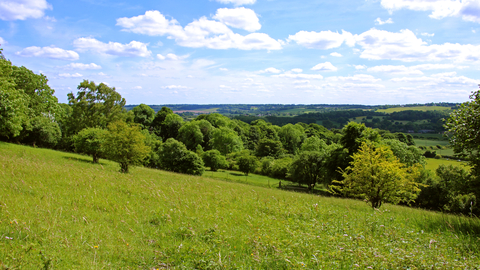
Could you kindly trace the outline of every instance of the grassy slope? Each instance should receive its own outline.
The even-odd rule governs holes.
[[[119,174],[116,163],[101,160],[101,164],[90,164],[89,158],[73,154],[0,143],[0,267],[31,269],[47,268],[58,269],[167,269],[301,269],[349,269],[357,265],[361,268],[388,269],[409,267],[413,269],[438,268],[473,268],[478,266],[480,224],[477,219],[469,219],[385,204],[379,211],[374,211],[360,201],[321,197],[216,180],[205,177],[195,177],[136,167],[129,175]]]

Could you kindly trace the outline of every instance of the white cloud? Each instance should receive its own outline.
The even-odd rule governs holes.
[[[364,65],[354,65],[355,69],[360,70],[368,68]]]
[[[371,83],[369,84],[375,83],[382,80],[378,79],[371,75],[363,74],[357,74],[353,76],[337,76],[327,77],[326,80],[330,82],[341,82],[360,83]]]
[[[312,67],[311,70],[322,71],[336,71],[339,69],[329,62],[324,62],[326,63],[322,63],[315,65],[317,66]]]
[[[77,73],[72,74],[68,73],[62,73],[58,75],[59,77],[68,78],[76,78],[81,77],[84,75]]]
[[[102,67],[94,63],[87,64],[79,63],[72,63],[65,66],[63,67],[66,69],[78,69],[82,70],[95,69],[101,69]]]
[[[379,18],[378,17],[375,21],[376,26],[377,25],[392,24],[393,24],[393,20],[390,18],[385,21],[383,21]]]
[[[216,19],[225,24],[232,27],[247,30],[245,31],[253,32],[259,30],[261,27],[259,20],[257,16],[253,10],[244,8],[243,6],[239,8],[231,9],[226,8],[222,8],[218,9],[216,15],[212,18]]]
[[[375,60],[387,59],[394,60],[398,60],[407,62],[416,61],[434,61],[449,60],[458,62],[465,61],[476,61],[480,60],[480,45],[474,45],[468,44],[464,45],[451,43],[427,45],[422,39],[416,37],[414,33],[407,29],[395,33],[373,28],[359,35],[355,36],[356,41],[363,49],[359,57]]]
[[[424,32],[425,33],[421,33],[422,36],[432,37],[436,34],[432,33],[432,34]]]
[[[390,80],[397,83],[412,83],[416,84],[423,83],[424,86],[447,85],[461,85],[467,87],[475,87],[478,83],[478,81],[469,78],[464,76],[457,76],[457,72],[448,72],[442,73],[434,74],[430,76],[416,77],[410,77],[394,78]]]
[[[403,65],[396,66],[394,65],[380,65],[382,66],[377,66],[366,69],[370,72],[375,72],[388,73],[394,75],[402,74],[405,75],[423,75],[423,71],[422,73],[419,69],[414,69],[410,67],[406,67]]]
[[[355,41],[354,37],[351,33],[342,30],[342,34],[336,32],[328,31],[314,32],[302,31],[298,32],[294,35],[289,35],[288,41],[294,41],[298,44],[304,46],[308,48],[321,49],[328,49],[340,47],[344,42],[349,46],[355,46]]]
[[[83,51],[87,51],[87,50],[102,54],[112,55],[116,56],[141,57],[145,57],[150,56],[151,52],[147,49],[147,45],[148,44],[136,41],[132,41],[127,44],[123,44],[115,42],[104,43],[93,38],[79,38],[74,40],[73,44],[78,50]]]
[[[273,67],[269,67],[271,68],[268,68],[264,70],[260,71],[260,73],[267,73],[276,74],[281,73],[281,70],[277,69]]]
[[[9,21],[12,20],[24,20],[28,18],[40,18],[44,16],[44,12],[48,9],[52,9],[51,5],[45,0],[2,0],[0,3],[0,19]]]
[[[331,56],[338,57],[342,57],[343,55],[339,53],[335,52],[330,53]]]
[[[168,54],[163,58],[168,60],[177,61],[182,60],[188,58],[189,55],[185,55],[181,56],[171,53]]]
[[[216,1],[224,4],[228,4],[231,3],[237,6],[242,5],[253,4],[257,1],[255,0],[216,0]]]
[[[391,13],[401,9],[407,9],[417,11],[429,11],[433,12],[428,16],[435,19],[440,19],[453,16],[458,17],[462,17],[462,20],[480,23],[480,2],[476,0],[453,1],[451,0],[382,0],[380,4]]]
[[[266,34],[262,33],[254,33],[244,36],[233,32],[225,23],[218,21],[210,20],[205,17],[203,17],[190,23],[183,28],[179,24],[175,19],[168,20],[158,11],[147,11],[144,15],[128,18],[123,18],[117,19],[117,25],[121,26],[126,31],[153,36],[162,36],[166,35],[169,39],[174,39],[178,45],[186,47],[199,48],[204,47],[212,49],[226,49],[255,50],[278,50],[282,48],[282,42],[273,39]],[[234,17],[227,17],[226,14],[223,18],[230,24],[249,29],[253,29],[257,27],[253,24],[240,20],[234,21]]]
[[[65,50],[54,46],[45,47],[41,47],[31,46],[33,47],[28,47],[18,52],[16,52],[17,55],[25,57],[42,57],[54,59],[69,60],[73,61],[74,60],[78,60],[79,56],[77,52],[69,50]]]
[[[160,54],[157,54],[157,58],[160,60],[165,60],[166,58],[166,57]]]
[[[291,70],[292,72],[299,73],[303,72],[303,70],[299,68],[295,68]]]
[[[7,43],[1,36],[0,39],[0,45],[3,45]]]
[[[205,59],[197,59],[192,63],[191,68],[196,69],[198,69],[214,65],[216,62],[211,60]]]
[[[323,76],[319,74],[298,74],[286,73],[282,73],[284,74],[273,75],[272,77],[280,78],[299,79],[323,79]]]
[[[179,85],[170,85],[168,86],[164,86],[160,88],[167,89],[187,89],[190,87]]]
[[[141,86],[135,86],[131,89],[138,90],[140,90],[144,88]]]
[[[108,75],[102,72],[100,72],[96,75],[102,76],[106,76]]]
[[[228,69],[226,68],[219,68],[219,70],[224,71],[228,71]]]
[[[293,82],[295,85],[299,85],[310,84],[310,81],[308,80],[297,80]]]
[[[468,68],[465,66],[457,66],[453,64],[423,64],[414,66],[410,67],[413,69],[422,70],[427,70],[444,69],[455,69],[453,68],[461,69]]]

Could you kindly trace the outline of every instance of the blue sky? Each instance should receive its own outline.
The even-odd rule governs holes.
[[[67,93],[76,91],[78,84],[85,79],[115,87],[130,104],[194,104],[245,103],[250,104],[271,103],[294,104],[397,104],[439,102],[464,102],[480,81],[480,0],[372,0],[346,1],[231,0],[122,1],[103,0],[1,0],[0,5],[0,43],[6,57],[16,64],[46,75],[60,102],[67,102]]]

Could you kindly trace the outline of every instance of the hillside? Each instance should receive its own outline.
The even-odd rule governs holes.
[[[478,257],[479,247],[480,224],[478,220],[389,205],[374,211],[361,201],[321,197],[179,174],[144,168],[135,168],[128,174],[118,173],[118,164],[101,159],[100,164],[92,164],[89,157],[43,149],[37,149],[0,142],[0,269],[9,269],[245,269],[348,269],[353,268],[394,269],[398,268],[425,269],[476,268],[480,262]]]

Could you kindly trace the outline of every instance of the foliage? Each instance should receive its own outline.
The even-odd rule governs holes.
[[[240,155],[237,159],[237,163],[240,171],[244,173],[244,174],[248,176],[249,173],[251,173],[255,172],[256,168],[258,167],[259,163],[256,157],[251,155]]]
[[[19,135],[23,128],[23,126],[28,119],[27,108],[28,97],[23,90],[19,90],[15,88],[16,85],[12,77],[13,70],[11,62],[4,59],[0,59],[0,136],[2,137],[11,138]]]
[[[198,175],[202,175],[205,169],[204,164],[202,160],[197,154],[193,152],[188,150],[184,144],[170,137],[163,145],[159,153],[160,159],[161,168],[165,170],[187,174]]]
[[[77,133],[81,130],[88,127],[93,127],[106,128],[109,124],[123,119],[125,100],[112,86],[112,88],[103,83],[97,85],[92,81],[85,80],[77,86],[78,91],[76,96],[75,94],[69,92],[68,97],[69,104],[72,108],[72,112],[68,121],[68,135],[73,135]]]
[[[381,143],[389,146],[393,153],[399,160],[403,164],[404,164],[408,167],[413,166],[416,164],[425,165],[425,159],[422,155],[420,149],[412,145],[409,146],[405,143],[398,140],[392,139],[384,140]]]
[[[278,157],[282,155],[284,151],[283,152],[282,144],[280,141],[276,141],[268,138],[260,139],[256,147],[256,156],[260,157],[264,157],[269,156],[278,158]]]
[[[299,150],[300,146],[305,138],[304,128],[300,125],[296,124],[298,125],[286,124],[288,125],[283,126],[278,133],[279,136],[283,146],[288,153],[292,154],[296,154]]]
[[[161,168],[159,152],[162,146],[162,142],[160,137],[156,136],[152,131],[152,133],[145,129],[140,130],[145,137],[145,145],[149,147],[150,148],[150,152],[148,156],[143,160],[143,165],[147,167],[154,168]]]
[[[177,138],[179,133],[179,129],[183,126],[184,122],[183,118],[176,114],[171,113],[167,115],[162,123],[162,127],[160,133],[160,137],[161,137],[163,141],[165,141],[169,138]]]
[[[102,145],[104,142],[107,132],[106,130],[98,128],[86,128],[82,130],[77,134],[73,137],[75,149],[77,153],[83,153],[92,156],[93,160],[93,163],[97,163],[102,154]]]
[[[342,129],[343,135],[340,142],[348,151],[349,155],[352,155],[357,152],[360,147],[362,143],[368,140],[370,141],[377,142],[380,140],[380,136],[378,132],[372,129],[368,128],[363,124],[359,124],[354,122],[350,122]]]
[[[142,128],[147,129],[150,127],[155,117],[155,112],[152,108],[147,105],[142,103],[131,110],[133,112],[134,116],[134,117],[133,121],[141,126]]]
[[[385,202],[396,204],[400,202],[409,203],[414,201],[420,191],[419,184],[415,182],[418,172],[417,168],[406,168],[404,164],[400,163],[391,150],[385,146],[375,146],[373,142],[363,142],[358,152],[353,155],[353,160],[343,173],[344,181],[335,181],[331,187],[334,192],[338,192],[348,196],[358,197],[365,200],[371,204],[372,208],[379,208]]]
[[[217,150],[209,150],[204,152],[201,156],[204,163],[206,167],[210,167],[211,171],[217,171],[218,169],[225,168],[228,166],[227,162],[225,157],[221,155],[221,153]]]
[[[145,145],[145,137],[141,132],[141,128],[137,125],[128,126],[125,122],[117,121],[118,122],[113,122],[108,125],[108,132],[105,136],[105,140],[103,146],[103,152],[108,159],[118,162],[120,166],[120,171],[123,173],[129,173],[129,166],[141,165],[144,159],[147,158],[151,149]]]
[[[36,145],[44,147],[48,147],[53,148],[61,139],[62,135],[61,130],[58,123],[47,117],[35,117],[30,121],[29,126],[29,132],[25,136],[21,142],[30,143],[35,147]]]
[[[291,164],[288,177],[292,181],[301,184],[307,185],[309,190],[313,189],[317,183],[324,179],[326,172],[325,164],[326,162],[326,151],[303,151],[297,155]]]
[[[202,146],[204,136],[200,128],[200,122],[198,121],[192,121],[185,123],[178,131],[178,140],[185,144],[187,148],[188,149],[192,151],[196,149],[198,145]]]
[[[468,155],[470,160],[470,164],[473,168],[474,175],[480,180],[480,91],[477,90],[470,95],[470,101],[464,103],[456,110],[452,112],[446,122],[445,126],[451,136],[450,141],[454,149],[455,153]],[[480,193],[476,194],[480,196]]]
[[[243,143],[239,136],[238,136],[236,132],[229,128],[225,127],[221,127],[214,130],[212,134],[212,138],[210,142],[211,147],[219,151],[224,155],[229,153],[241,151],[243,148]]]

